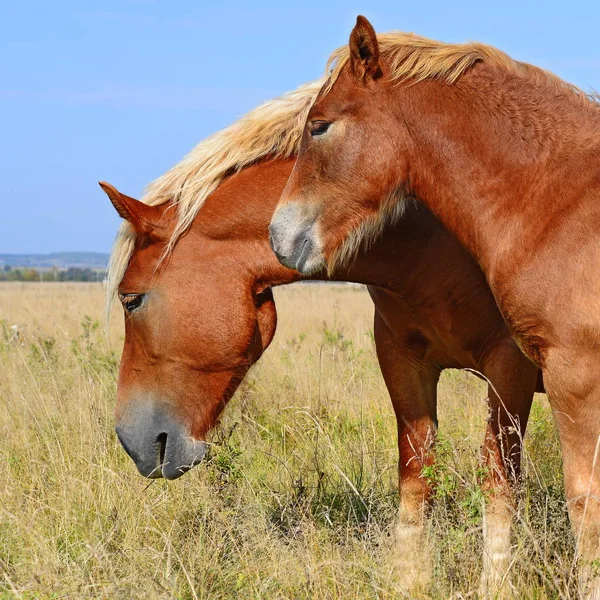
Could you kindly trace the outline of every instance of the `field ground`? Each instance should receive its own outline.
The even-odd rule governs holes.
[[[215,434],[207,462],[175,482],[143,480],[113,435],[113,416],[118,354],[122,340],[120,308],[115,309],[108,343],[102,329],[102,290],[100,284],[9,284],[0,284],[0,460],[5,467],[0,482],[0,598],[402,598],[389,566],[391,526],[397,506],[395,421],[373,350],[371,304],[365,290],[348,286],[295,285],[276,290],[280,326],[273,344],[231,401]],[[428,531],[434,574],[428,598],[475,597],[480,567],[482,496],[477,485],[478,447],[483,438],[486,392],[482,381],[464,372],[446,371],[440,385],[440,464],[432,475],[439,485]],[[557,438],[545,397],[537,396],[527,437],[527,458],[514,539],[515,557],[512,578],[519,598],[573,598],[573,550],[565,509]]]

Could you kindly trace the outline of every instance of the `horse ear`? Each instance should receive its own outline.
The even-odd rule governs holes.
[[[353,72],[360,82],[364,84],[370,79],[376,79],[382,76],[382,71],[379,60],[379,46],[376,34],[374,29],[370,22],[364,17],[359,15],[357,18],[356,24],[351,33],[349,42],[350,54],[350,65]]]
[[[139,233],[143,233],[158,238],[162,238],[165,233],[165,225],[161,223],[162,211],[156,206],[150,206],[139,201],[120,192],[113,186],[105,182],[99,182],[100,187],[102,188],[109,198],[119,215],[133,225],[134,229]]]

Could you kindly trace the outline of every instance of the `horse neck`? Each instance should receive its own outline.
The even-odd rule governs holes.
[[[293,282],[301,279],[300,274],[284,267],[277,260],[270,248],[268,237],[268,225],[293,165],[293,161],[284,159],[260,162],[245,168],[225,179],[207,199],[195,219],[191,230],[201,237],[201,244],[211,244],[211,252],[232,258],[231,263],[240,266],[236,276],[244,272],[266,287]]]
[[[259,163],[243,169],[223,182],[207,200],[195,219],[192,229],[204,239],[219,241],[215,247],[219,253],[236,257],[239,264],[243,264],[250,276],[265,286],[274,286],[308,279],[300,274],[281,265],[270,248],[268,233],[268,227],[277,204],[293,167],[294,159],[277,159]],[[368,256],[361,252],[349,266],[341,267],[330,277],[324,272],[312,275],[309,279],[346,281],[393,288],[395,281],[403,275],[396,269],[391,269],[395,254],[389,252],[390,245],[396,247],[402,239],[389,235],[371,249]]]
[[[510,76],[481,63],[452,86],[435,81],[397,88],[398,110],[414,144],[409,167],[409,185],[480,263],[489,278],[507,255],[512,261],[525,260],[532,250],[531,246],[553,217],[562,213],[596,174],[596,157],[600,147],[600,111],[596,105],[583,99],[540,73],[530,80],[523,75]]]

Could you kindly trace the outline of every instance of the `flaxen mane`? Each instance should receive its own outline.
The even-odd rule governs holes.
[[[200,143],[179,163],[149,185],[142,201],[150,206],[171,202],[176,207],[178,222],[167,248],[168,252],[191,224],[207,198],[227,176],[265,157],[281,158],[293,156],[297,151],[307,114],[316,96],[323,84],[322,80],[304,85],[296,90],[264,104],[253,110],[230,126],[214,134]],[[107,316],[133,251],[135,239],[133,228],[126,221],[121,226],[112,250],[106,281],[106,310]]]
[[[324,81],[316,81],[258,107],[227,128],[211,136],[199,144],[179,163],[149,185],[142,201],[150,206],[172,201],[178,213],[178,223],[166,250],[170,251],[181,235],[189,227],[208,196],[231,174],[265,157],[282,158],[294,155],[298,147],[307,114]],[[407,80],[418,81],[434,78],[453,83],[478,61],[485,61],[515,72],[535,74],[546,77],[558,87],[569,89],[582,98],[596,101],[597,97],[589,95],[552,74],[527,64],[518,62],[499,50],[481,43],[449,44],[432,40],[411,33],[393,32],[378,35],[381,54],[389,65],[391,78],[399,82]],[[122,223],[111,254],[106,281],[106,307],[108,312],[133,251],[135,235],[129,223]],[[331,87],[349,58],[349,48],[345,45],[332,53],[327,68],[329,77],[325,91]],[[357,244],[350,244],[343,254],[352,254],[348,248]],[[398,217],[402,211],[390,211]]]
[[[559,88],[569,90],[586,101],[598,102],[598,95],[589,94],[549,72],[529,64],[517,61],[498,49],[488,45],[475,42],[459,44],[451,44],[429,39],[412,33],[398,32],[392,32],[377,35],[380,53],[389,68],[389,76],[393,81],[400,82],[408,81],[417,82],[429,79],[437,79],[453,84],[467,71],[477,63],[482,61],[511,72],[535,77],[539,76]],[[327,66],[328,80],[323,93],[329,91],[349,59],[349,47],[345,45],[331,53]]]

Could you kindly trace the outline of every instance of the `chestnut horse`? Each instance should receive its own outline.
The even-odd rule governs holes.
[[[108,302],[116,289],[125,312],[125,341],[119,376],[116,413],[118,437],[143,476],[175,479],[203,458],[207,434],[243,377],[272,341],[277,317],[270,287],[302,279],[298,272],[282,266],[269,249],[268,224],[293,167],[293,158],[285,158],[297,145],[305,114],[321,84],[317,84],[266,105],[197,147],[187,158],[152,185],[144,203],[124,195],[108,184],[101,184],[126,224],[117,240],[109,271]],[[365,251],[359,252],[353,264],[333,272],[334,279],[366,283],[376,306],[374,330],[377,354],[398,422],[400,510],[398,536],[407,585],[428,571],[423,565],[423,511],[432,491],[422,473],[424,466],[432,464],[436,413],[436,386],[443,368],[470,368],[489,379],[490,416],[483,448],[486,475],[484,485],[490,491],[485,524],[484,588],[498,590],[510,563],[511,482],[519,473],[521,444],[539,371],[514,344],[481,272],[473,260],[428,210],[415,202],[396,226]],[[312,278],[326,278],[324,271]]]
[[[271,224],[272,244],[281,261],[307,274],[329,263],[329,268],[353,253],[360,240],[389,221],[401,208],[407,193],[418,196],[476,259],[482,269],[512,334],[532,361],[541,367],[560,435],[569,513],[580,557],[580,580],[590,597],[600,598],[600,577],[596,571],[600,557],[600,116],[598,101],[547,72],[515,61],[496,49],[480,44],[450,45],[403,33],[384,34],[378,39],[368,21],[359,16],[348,46],[333,54],[333,70],[308,116],[298,158]]]

